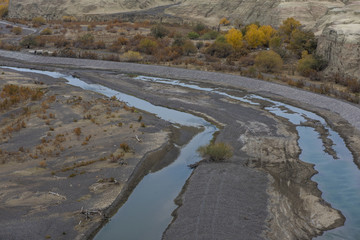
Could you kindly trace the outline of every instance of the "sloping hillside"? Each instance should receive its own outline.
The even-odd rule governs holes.
[[[60,18],[65,15],[82,16],[89,14],[109,14],[139,10],[165,5],[171,4],[175,2],[175,0],[75,0],[14,0],[10,2],[9,15],[12,18],[26,18],[30,19],[37,16],[41,16],[52,19]]]

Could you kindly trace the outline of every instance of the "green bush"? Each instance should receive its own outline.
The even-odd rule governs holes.
[[[201,36],[196,32],[189,32],[187,36],[188,36],[188,38],[193,40],[196,39],[197,39]]]
[[[202,23],[196,23],[193,28],[193,31],[199,34],[207,29],[207,27]]]
[[[221,58],[225,58],[229,56],[233,51],[233,49],[231,45],[227,43],[217,42],[215,42],[206,49],[206,53],[212,56],[218,57]]]
[[[210,160],[210,161],[214,161],[218,162],[219,161],[223,161],[232,157],[233,155],[233,150],[231,146],[225,143],[220,142],[220,143],[211,144],[204,146],[200,147],[197,151],[199,152],[201,156]]]
[[[311,54],[315,52],[317,45],[317,41],[315,37],[313,32],[309,31],[305,31],[297,29],[295,29],[291,34],[290,40],[290,44],[289,48],[297,55],[298,55],[300,58],[303,51],[306,51]]]
[[[202,40],[215,40],[219,34],[218,32],[214,31],[210,31],[206,33],[200,37]]]
[[[315,55],[308,54],[306,50],[302,53],[302,57],[298,62],[297,67],[297,71],[303,76],[308,77],[312,76],[314,73],[322,70],[326,68],[327,64],[327,60],[326,62],[322,57]]]
[[[264,72],[274,72],[278,71],[282,68],[283,62],[283,61],[280,55],[277,53],[271,50],[267,51],[261,51],[255,58],[255,66],[259,69]]]

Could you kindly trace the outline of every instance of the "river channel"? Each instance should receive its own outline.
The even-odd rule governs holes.
[[[130,105],[154,114],[161,118],[174,124],[201,127],[205,129],[193,138],[186,146],[182,147],[179,157],[170,165],[156,172],[148,173],[134,190],[128,200],[102,229],[94,239],[118,239],[120,235],[122,239],[161,239],[162,234],[173,219],[171,214],[176,208],[174,200],[192,172],[187,165],[201,160],[196,151],[198,147],[209,143],[218,128],[201,118],[194,115],[155,105],[143,100],[108,88],[97,84],[88,84],[72,76],[54,72],[42,71],[20,68],[9,68],[17,71],[38,73],[57,78],[65,78],[69,84],[100,93],[110,97],[115,96],[121,101],[126,102]],[[344,226],[328,231],[315,239],[357,239],[360,234],[360,207],[356,204],[360,203],[360,171],[354,163],[353,156],[338,133],[329,127],[324,119],[316,114],[284,103],[252,94],[248,94],[243,97],[237,97],[226,93],[226,89],[212,88],[205,88],[191,82],[184,82],[176,80],[143,76],[136,76],[133,80],[147,81],[210,92],[248,104],[259,105],[259,101],[264,101],[269,104],[265,109],[275,115],[286,119],[295,126],[299,136],[298,144],[301,150],[300,160],[314,164],[318,174],[314,175],[312,180],[318,183],[318,187],[323,193],[322,198],[331,204],[333,208],[339,209],[346,218]],[[336,152],[336,156],[327,153],[319,134],[314,128],[300,125],[310,119],[322,125],[329,133],[328,137],[333,143],[332,149]]]

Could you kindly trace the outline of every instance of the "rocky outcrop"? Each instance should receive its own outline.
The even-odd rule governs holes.
[[[99,14],[99,15],[125,12],[148,9],[159,6],[171,4],[175,2],[175,0],[75,0],[14,0],[10,1],[9,10],[9,16],[12,18],[25,18],[30,19],[37,16],[42,16],[51,19],[58,19],[65,15],[69,15],[79,17],[83,17],[87,15],[92,15]]]
[[[354,1],[341,8],[335,8],[331,10],[319,20],[316,27],[321,30],[318,32],[320,35],[318,44],[317,53],[325,58],[330,63],[326,71],[328,73],[339,73],[353,77],[360,78],[360,70],[359,66],[360,62],[360,2]]]

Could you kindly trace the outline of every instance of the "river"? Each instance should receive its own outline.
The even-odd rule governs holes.
[[[159,171],[148,174],[136,187],[126,203],[121,207],[111,220],[98,234],[95,239],[116,239],[120,236],[124,239],[161,239],[162,234],[172,219],[171,214],[176,207],[173,201],[180,191],[186,180],[190,176],[191,170],[186,166],[201,159],[195,151],[199,146],[207,144],[212,139],[213,133],[217,131],[216,127],[199,117],[171,109],[155,106],[148,102],[132,96],[95,84],[88,84],[77,78],[59,73],[19,68],[9,68],[19,71],[43,74],[56,78],[64,78],[68,80],[69,84],[100,93],[110,97],[114,96],[132,106],[155,114],[159,117],[175,124],[204,127],[204,131],[195,136],[187,145],[182,148],[179,157],[169,166]],[[194,83],[184,82],[176,80],[143,76],[139,76],[134,79],[145,81],[149,81],[216,93],[232,99],[254,105],[259,105],[258,100],[266,101],[271,105],[266,110],[277,116],[285,118],[290,122],[295,125],[299,136],[298,142],[302,152],[299,160],[315,164],[315,168],[319,173],[313,176],[312,180],[316,181],[323,194],[322,197],[334,207],[342,212],[347,219],[344,226],[328,231],[315,239],[357,239],[360,234],[360,209],[357,205],[360,201],[360,172],[354,163],[351,153],[338,133],[329,127],[324,119],[316,114],[284,103],[248,93],[245,97],[237,97],[227,93],[223,89],[213,88],[204,88]],[[325,148],[319,134],[311,127],[300,126],[302,122],[306,122],[309,118],[321,124],[329,133],[329,137],[334,144],[332,148],[336,151],[337,159],[325,152]]]

